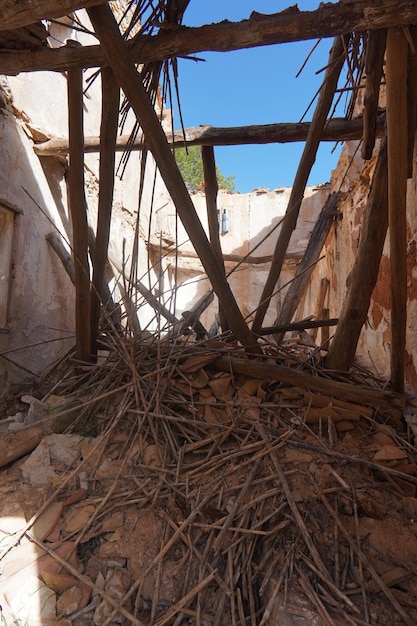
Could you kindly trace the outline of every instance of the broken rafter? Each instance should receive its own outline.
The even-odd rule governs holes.
[[[310,121],[301,123],[283,123],[234,127],[214,127],[207,125],[190,128],[172,133],[167,133],[167,139],[171,146],[178,147],[198,145],[211,146],[239,145],[298,142],[306,140],[311,126]],[[363,122],[362,118],[347,120],[343,118],[333,118],[326,124],[321,137],[321,141],[340,141],[357,140],[362,137],[363,127]],[[40,156],[65,156],[68,152],[68,138],[53,138],[45,142],[35,145],[34,152]],[[139,151],[143,149],[143,136],[139,136],[132,143],[130,135],[122,135],[117,138],[115,150],[119,152],[128,151]],[[85,137],[85,153],[99,152],[100,147],[100,137]],[[386,116],[382,113],[377,117],[376,130],[377,136],[382,136]]]
[[[155,36],[140,35],[131,46],[132,59],[137,63],[144,63],[176,57],[187,56],[206,51],[227,51],[273,44],[331,37],[355,32],[359,32],[416,23],[417,19],[417,3],[404,0],[389,0],[381,4],[380,0],[369,0],[365,2],[322,3],[316,10],[300,12],[296,6],[279,13],[268,15],[253,12],[250,19],[239,22],[225,21],[196,28],[179,27],[170,31],[161,31]],[[63,71],[77,67],[97,67],[104,64],[105,56],[100,46],[86,46],[80,49],[69,47],[31,51],[18,51],[2,52],[0,56],[0,74],[15,74],[26,71],[42,71],[46,70]],[[2,5],[8,4],[3,0]]]
[[[303,296],[306,289],[312,272],[316,264],[337,211],[338,194],[334,192],[328,198],[322,209],[311,234],[310,239],[301,262],[297,268],[296,274],[285,296],[283,304],[276,323],[279,326],[289,324]],[[277,334],[276,341],[280,343],[284,334]]]
[[[371,185],[365,213],[361,228],[361,235],[353,266],[346,281],[348,288],[339,317],[339,322],[326,359],[326,367],[337,370],[348,370],[353,363],[360,334],[368,313],[372,293],[377,281],[380,262],[388,226],[387,167],[387,147],[385,139],[381,146]]]
[[[333,397],[349,402],[367,406],[378,407],[382,410],[389,409],[404,409],[406,397],[393,391],[388,391],[366,388],[353,383],[340,382],[332,379],[318,377],[318,376],[296,370],[289,367],[259,362],[254,360],[230,356],[221,356],[213,362],[212,366],[219,370],[237,373],[266,380],[276,380],[290,385]]]
[[[317,152],[337,86],[339,76],[345,60],[345,47],[346,43],[342,37],[337,37],[334,41],[330,54],[327,68],[305,146],[299,164],[292,189],[286,212],[276,244],[269,274],[267,278],[255,316],[252,329],[254,333],[259,333],[276,284],[279,278],[286,251],[292,234],[295,229],[308,178],[315,161]]]
[[[129,54],[111,10],[107,4],[89,9],[88,13],[105,51],[109,65],[111,66],[116,79],[126,95],[144,132],[147,144],[155,159],[162,178],[173,201],[179,216],[195,248],[198,252],[205,270],[224,309],[234,333],[242,345],[256,349],[257,340],[246,324],[224,274],[212,249],[197,214],[155,111],[142,83],[140,76]]]

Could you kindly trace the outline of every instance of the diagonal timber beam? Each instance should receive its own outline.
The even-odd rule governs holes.
[[[0,31],[9,30],[18,28],[33,24],[39,20],[57,18],[67,15],[80,8],[103,4],[107,0],[8,0],[0,0],[0,12],[1,18],[0,27]]]
[[[347,291],[339,317],[338,325],[325,362],[328,369],[347,371],[352,366],[354,359],[360,334],[368,314],[372,293],[377,282],[379,268],[388,226],[388,192],[387,143],[385,138],[381,145],[368,197],[366,209],[362,222],[359,243],[354,262],[347,279]]]
[[[314,11],[301,11],[295,6],[280,13],[265,15],[253,12],[249,19],[238,22],[225,21],[195,28],[181,26],[172,31],[161,31],[155,36],[140,35],[130,46],[132,58],[138,64],[180,56],[187,56],[206,51],[214,51],[225,52],[238,49],[313,39],[333,37],[354,32],[362,32],[395,26],[417,23],[417,5],[415,1],[407,0],[368,0],[352,2],[323,3]],[[0,59],[0,74],[16,74],[20,72],[49,70],[64,71],[78,67],[98,67],[104,64],[105,56],[101,46],[85,46],[80,49],[68,47],[53,49],[46,48],[38,50],[1,52]],[[0,5],[7,5],[7,0],[0,0]],[[20,0],[13,0],[15,4]]]
[[[339,77],[345,58],[345,42],[343,37],[336,37],[329,55],[329,61],[305,146],[300,161],[294,181],[285,216],[277,240],[270,269],[255,316],[252,328],[254,333],[259,333],[276,284],[279,278],[288,245],[292,234],[296,226],[309,175],[314,164],[321,138],[333,100]]]
[[[255,348],[257,340],[246,324],[219,263],[198,217],[163,130],[136,68],[129,54],[109,5],[105,5],[92,8],[88,10],[89,17],[106,53],[107,59],[120,86],[126,95],[144,133],[147,145],[154,157],[162,177],[176,207],[179,216],[199,256],[207,274],[222,305],[235,335],[244,346]]]

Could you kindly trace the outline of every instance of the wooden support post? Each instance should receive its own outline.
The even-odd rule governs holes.
[[[317,320],[322,319],[323,313],[324,310],[329,311],[328,307],[325,310],[325,300],[329,289],[330,283],[328,277],[321,278],[319,290],[317,296],[314,314],[314,318]],[[319,327],[315,327],[317,328],[313,328],[310,334],[313,340],[316,341],[317,336]],[[323,330],[320,336],[323,344]]]
[[[407,291],[407,252],[406,229],[406,199],[408,166],[407,157],[408,132],[407,127],[407,71],[408,43],[402,27],[388,28],[386,62],[387,100],[388,171],[388,202],[390,245],[391,288],[391,380],[395,391],[403,392],[404,386],[406,325]]]
[[[363,123],[363,139],[361,149],[361,153],[362,159],[367,160],[372,159],[376,136],[378,110],[380,86],[383,72],[383,67],[386,44],[386,29],[382,29],[369,32],[366,47],[365,68],[366,78],[364,100]]]
[[[360,333],[368,312],[372,293],[377,280],[381,257],[388,226],[387,165],[387,143],[385,138],[381,145],[378,158],[369,193],[366,210],[363,220],[358,248],[354,263],[347,279],[348,290],[343,303],[342,310],[339,316],[339,322],[326,361],[326,366],[331,369],[348,370],[353,362]]]
[[[73,258],[65,247],[60,236],[54,231],[46,234],[46,239],[59,258],[72,283],[76,285],[75,272],[75,267]],[[109,287],[108,286],[106,282],[104,285],[103,302],[106,308],[108,316],[111,318],[113,325],[117,330],[121,330],[121,322],[118,307],[114,302]],[[90,236],[91,232],[89,227],[89,246],[91,251],[94,247],[92,245]]]
[[[106,67],[101,70],[102,92],[102,107],[100,137],[99,193],[97,230],[94,253],[92,254],[93,268],[93,279],[92,283],[90,320],[91,330],[91,353],[94,357],[97,353],[97,341],[99,328],[100,310],[100,303],[104,301],[105,264],[107,260],[114,187],[115,157],[115,148],[117,133],[120,94],[120,90],[110,67]]]
[[[139,74],[129,54],[111,10],[108,4],[88,9],[88,13],[97,34],[102,44],[108,63],[112,68],[116,79],[126,95],[144,132],[146,142],[155,159],[162,177],[174,203],[179,216],[201,260],[209,279],[223,306],[232,329],[235,335],[242,345],[254,348],[257,342],[256,338],[248,327],[237,304],[197,215],[193,204],[167,141],[166,137],[144,87]]]
[[[310,239],[301,262],[297,268],[296,274],[285,296],[280,313],[276,322],[277,325],[285,325],[290,323],[304,293],[311,275],[330,229],[337,209],[338,193],[332,193],[328,198],[313,229]],[[283,339],[283,333],[275,336],[278,343]]]
[[[409,28],[410,38],[413,45],[409,48],[408,71],[407,105],[408,109],[408,178],[413,178],[414,160],[414,155],[417,120],[417,26],[414,25]]]
[[[209,235],[210,240],[213,250],[224,273],[225,269],[219,233],[219,221],[217,201],[218,189],[215,156],[213,147],[204,145],[201,150],[204,176],[206,204],[207,208]],[[221,328],[223,332],[229,330],[227,318],[224,313],[223,308],[220,303],[219,310]]]
[[[334,41],[329,57],[328,65],[318,101],[303,152],[295,178],[286,213],[277,241],[268,277],[262,293],[259,305],[256,312],[252,328],[254,333],[259,333],[273,292],[281,271],[282,265],[291,236],[296,225],[301,204],[310,172],[315,160],[321,137],[337,86],[339,76],[344,63],[345,55],[345,48],[343,39],[339,36]]]
[[[83,77],[82,70],[71,70],[68,74],[69,141],[69,161],[68,180],[70,208],[73,232],[73,245],[76,286],[76,309],[75,313],[76,323],[76,360],[87,362],[90,360],[90,283],[88,253],[88,230],[84,178],[84,143],[83,120]]]

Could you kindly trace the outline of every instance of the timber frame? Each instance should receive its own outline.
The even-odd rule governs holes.
[[[77,360],[88,362],[96,352],[100,303],[103,299],[104,267],[106,263],[113,194],[114,162],[116,151],[150,149],[185,228],[198,254],[220,303],[221,324],[249,351],[257,354],[259,337],[265,334],[263,322],[298,215],[306,184],[321,141],[362,139],[362,158],[371,159],[377,138],[383,137],[363,226],[363,234],[344,303],[326,361],[329,368],[348,370],[352,364],[360,332],[365,322],[372,292],[375,287],[385,234],[389,229],[391,256],[392,342],[391,381],[395,391],[404,391],[406,308],[406,184],[412,173],[412,155],[416,126],[416,44],[417,4],[416,0],[355,0],[323,3],[314,11],[299,11],[296,5],[276,14],[264,15],[254,11],[248,19],[238,23],[226,22],[191,28],[182,25],[181,20],[188,4],[187,0],[165,0],[166,14],[157,34],[137,34],[125,40],[108,2],[98,0],[0,0],[0,74],[7,75],[48,70],[68,73],[69,138],[54,139],[38,144],[35,149],[39,156],[69,155],[69,185],[74,242],[74,277],[76,288],[76,340]],[[170,148],[184,143],[184,134],[164,132],[137,67],[205,51],[225,51],[327,37],[335,38],[312,123],[286,123],[240,128],[201,127],[184,131],[186,144],[202,146],[210,233],[206,236]],[[215,225],[217,188],[213,145],[306,141],[285,218],[270,265],[270,271],[252,326],[245,321],[228,283]],[[361,33],[367,44],[365,67],[363,116],[355,119],[328,119],[350,38]],[[93,46],[68,45],[51,49],[46,42],[47,34],[42,20],[63,17],[80,8],[86,9],[99,43]],[[88,67],[101,68],[104,86],[101,137],[83,137],[81,72]],[[86,221],[83,171],[83,153],[100,151],[99,223],[93,251]],[[337,197],[331,196],[301,268],[302,273],[317,258],[331,224],[331,215],[337,205]],[[116,137],[120,90],[124,93],[140,126],[140,135],[132,143],[126,136]],[[305,274],[292,290],[277,322],[280,328],[290,324],[306,278]],[[384,62],[386,82],[386,111],[378,109]],[[89,280],[88,253],[93,260],[93,278]],[[13,37],[20,45],[10,46]]]

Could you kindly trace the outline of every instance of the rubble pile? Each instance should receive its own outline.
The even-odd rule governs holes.
[[[315,349],[292,342],[278,346],[263,343],[263,356],[248,356],[239,346],[219,340],[197,343],[188,338],[169,341],[119,341],[106,347],[97,364],[78,368],[68,359],[43,384],[43,389],[4,414],[2,438],[11,449],[16,438],[35,434],[31,452],[5,465],[1,471],[0,586],[2,617],[5,623],[36,624],[228,625],[233,624],[388,625],[417,623],[417,485],[412,406],[383,388],[383,383],[361,367],[342,377],[320,368],[320,356]],[[69,415],[71,426],[64,432],[53,432]],[[335,395],[312,389],[321,385]],[[292,376],[304,386],[287,383]]]

